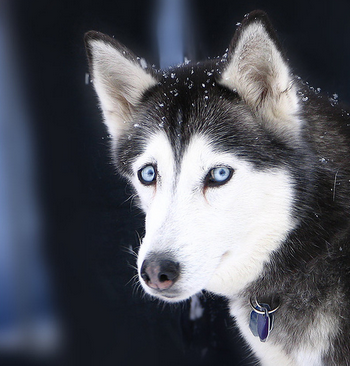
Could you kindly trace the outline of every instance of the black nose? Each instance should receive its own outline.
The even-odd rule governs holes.
[[[175,283],[179,276],[180,270],[179,264],[171,260],[159,259],[161,260],[154,259],[144,260],[141,269],[141,277],[150,288],[160,290],[167,290]]]

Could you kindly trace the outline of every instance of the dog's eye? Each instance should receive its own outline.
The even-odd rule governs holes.
[[[138,177],[141,183],[145,185],[150,185],[154,183],[155,182],[157,173],[156,172],[156,168],[152,165],[146,165],[145,167],[141,168],[138,172]]]
[[[226,167],[217,167],[212,169],[211,169],[208,174],[206,179],[206,183],[209,187],[213,187],[222,185],[229,181],[231,178],[233,173],[233,169]]]

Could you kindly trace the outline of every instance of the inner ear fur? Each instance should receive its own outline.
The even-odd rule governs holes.
[[[233,38],[229,49],[227,65],[223,71],[220,83],[228,88],[237,92],[240,96],[262,121],[266,127],[279,134],[298,135],[301,128],[301,122],[298,117],[299,105],[296,91],[290,69],[283,54],[275,32],[266,14],[261,11],[255,11],[246,16],[237,30]]]
[[[142,62],[129,50],[115,39],[96,31],[91,31],[85,34],[85,43],[93,85],[98,97],[103,114],[105,123],[109,132],[116,141],[126,128],[132,119],[133,111],[142,98],[145,91],[156,84],[157,80],[151,67],[142,60]]]

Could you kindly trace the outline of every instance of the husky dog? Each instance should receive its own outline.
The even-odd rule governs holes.
[[[112,137],[112,150],[118,171],[133,185],[145,215],[145,234],[138,255],[139,280],[147,293],[167,302],[179,302],[205,290],[225,296],[242,334],[262,365],[295,366],[350,365],[350,266],[349,262],[350,214],[350,118],[345,111],[292,74],[273,29],[265,13],[256,11],[246,16],[238,27],[228,51],[223,57],[194,64],[189,63],[164,71],[157,71],[114,39],[94,31],[86,33],[86,44],[94,88],[98,96],[105,123]]]

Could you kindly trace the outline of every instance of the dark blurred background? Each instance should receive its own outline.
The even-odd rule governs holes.
[[[208,295],[194,301],[170,306],[143,297],[141,291],[132,279],[135,274],[135,258],[130,252],[136,251],[143,233],[143,215],[129,200],[131,190],[116,176],[108,156],[108,135],[102,123],[93,89],[89,81],[83,38],[85,32],[92,29],[112,35],[150,63],[159,66],[159,51],[156,34],[157,5],[161,0],[96,1],[70,0],[0,0],[0,365],[64,365],[129,366],[192,365],[205,366],[248,365],[253,363],[228,314],[225,300]],[[344,0],[320,1],[257,1],[192,0],[186,2],[188,13],[186,25],[185,52],[188,58],[195,60],[222,55],[230,42],[236,26],[247,12],[257,9],[268,11],[295,73],[315,87],[346,103],[350,101],[350,24],[348,20],[350,3]]]

